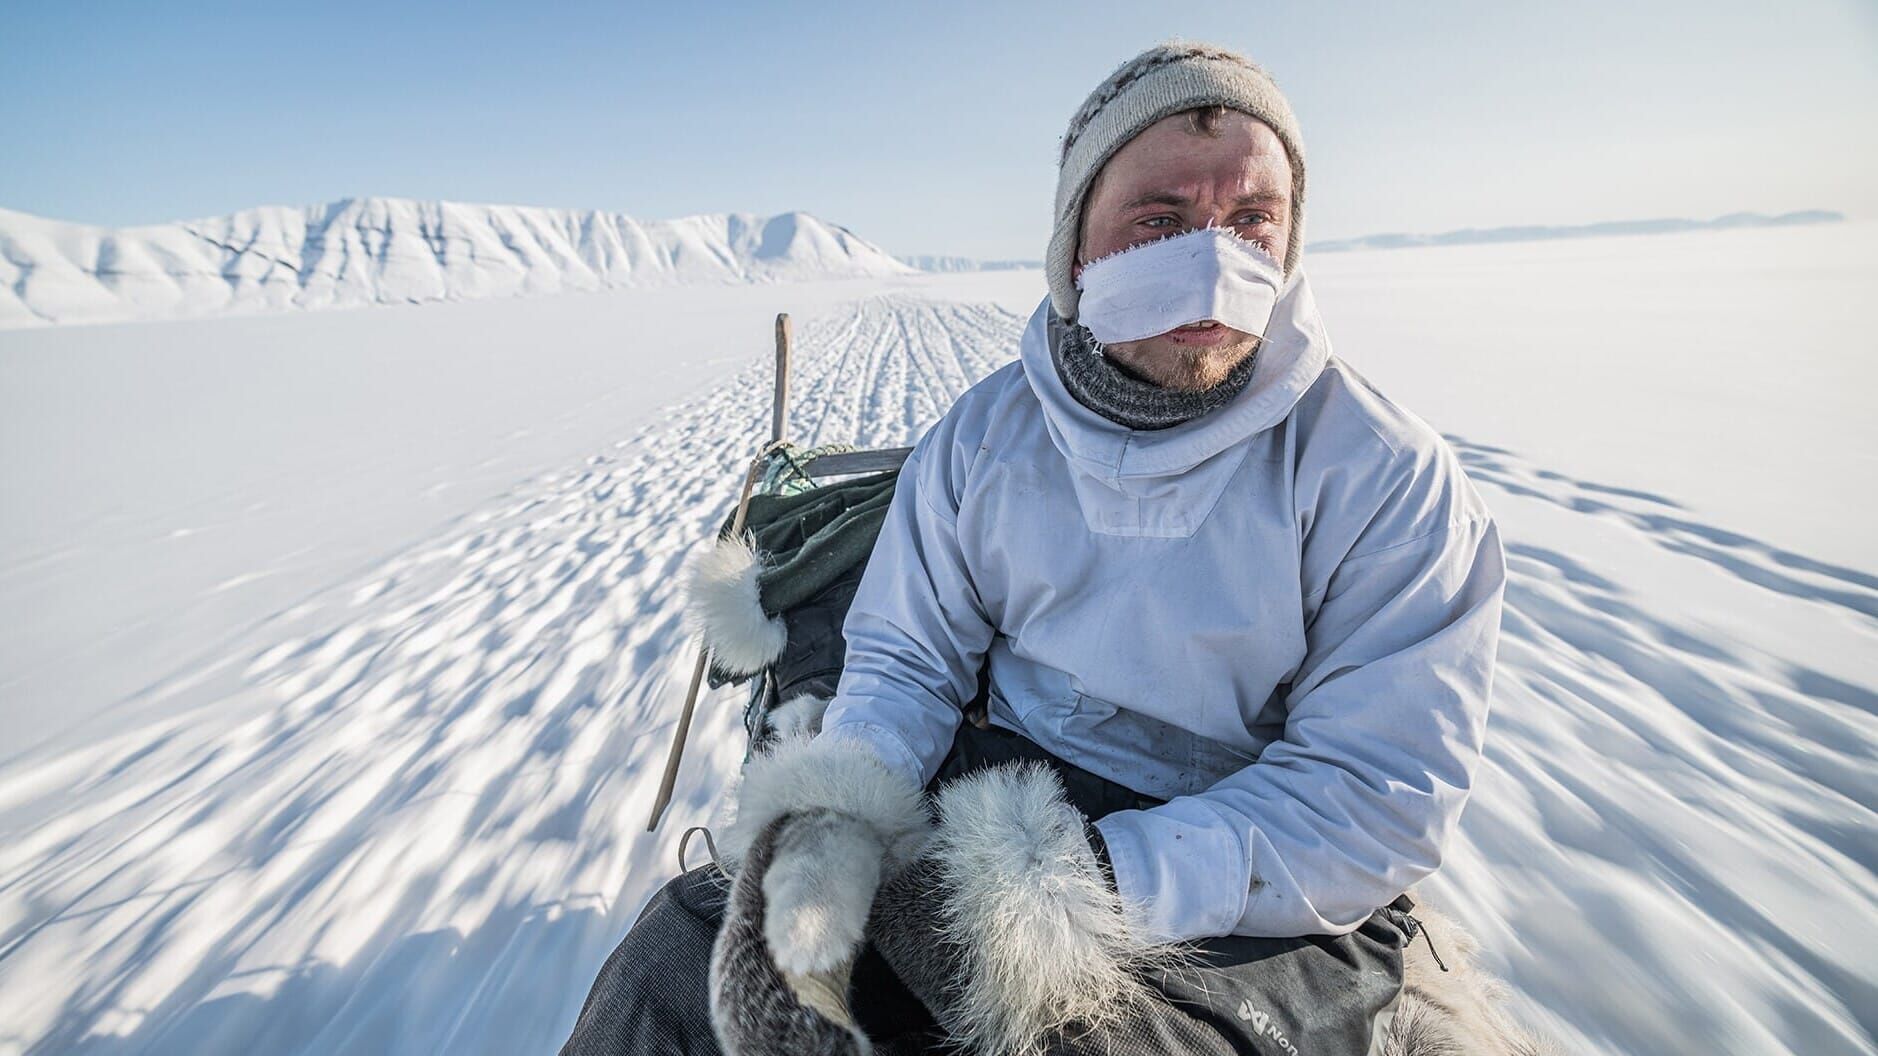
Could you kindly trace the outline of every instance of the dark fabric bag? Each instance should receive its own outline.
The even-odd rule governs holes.
[[[763,569],[757,574],[760,605],[767,616],[783,616],[795,646],[799,625],[805,632],[825,627],[832,613],[837,642],[842,621],[890,505],[899,470],[887,470],[785,494],[752,494],[746,511],[744,530],[753,547],[763,555]],[[731,674],[712,665],[708,685],[738,684],[754,676]],[[787,652],[774,666],[794,672],[803,666]],[[735,519],[734,509],[721,524],[716,538],[729,538]],[[804,634],[818,641],[801,643],[815,652],[825,635]],[[777,688],[786,695],[795,687],[787,678]],[[841,649],[835,649],[837,673]]]
[[[762,749],[770,739],[765,716],[785,700],[804,693],[832,699],[846,658],[843,626],[889,506],[900,471],[888,470],[785,494],[753,494],[746,512],[745,531],[764,562],[757,579],[763,613],[782,618],[786,629],[785,645],[776,660],[757,674],[733,675],[711,664],[706,677],[710,687],[751,682],[743,717],[747,737],[746,754]],[[735,511],[719,526],[718,538],[729,537]]]

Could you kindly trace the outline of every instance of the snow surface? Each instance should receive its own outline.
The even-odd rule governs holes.
[[[0,327],[176,318],[273,310],[452,300],[679,283],[770,282],[842,276],[885,276],[912,270],[845,229],[798,211],[769,217],[726,212],[644,223],[622,213],[370,198],[309,207],[263,207],[216,218],[121,229],[97,228],[0,209]]]
[[[677,864],[678,835],[712,816],[742,751],[738,689],[706,698],[665,826],[641,832],[693,656],[677,611],[679,570],[735,499],[734,471],[767,430],[772,313],[792,311],[799,340],[790,433],[805,443],[909,444],[970,383],[1009,359],[1044,282],[1030,270],[642,290],[169,323],[11,331],[0,345],[0,1010],[0,1053],[499,1053],[551,1051],[565,1035],[601,961]],[[1864,303],[1878,272],[1872,226],[1855,224],[1307,257],[1339,354],[1450,439],[1502,523],[1512,572],[1486,760],[1451,855],[1426,892],[1474,928],[1525,1017],[1574,1052],[1871,1053],[1878,1022],[1878,770],[1878,561],[1870,540],[1873,425],[1863,397],[1878,379]]]

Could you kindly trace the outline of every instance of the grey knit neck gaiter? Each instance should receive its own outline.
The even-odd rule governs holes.
[[[1131,374],[1098,351],[1092,335],[1080,324],[1066,324],[1052,307],[1048,314],[1048,339],[1053,362],[1066,388],[1079,403],[1110,420],[1136,431],[1164,429],[1201,416],[1228,403],[1243,390],[1253,374],[1257,349],[1236,365],[1219,384],[1204,390],[1178,390],[1161,387]]]

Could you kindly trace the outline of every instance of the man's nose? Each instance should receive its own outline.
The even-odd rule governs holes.
[[[1216,213],[1201,213],[1193,222],[1189,230],[1207,227],[1231,227],[1231,211],[1229,207],[1223,207]]]

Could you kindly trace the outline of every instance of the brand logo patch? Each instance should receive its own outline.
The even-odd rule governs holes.
[[[1256,1034],[1270,1038],[1291,1056],[1299,1056],[1299,1051],[1289,1040],[1273,1018],[1266,1011],[1254,1008],[1248,1000],[1242,1000],[1237,1010],[1238,1017],[1252,1025]]]

